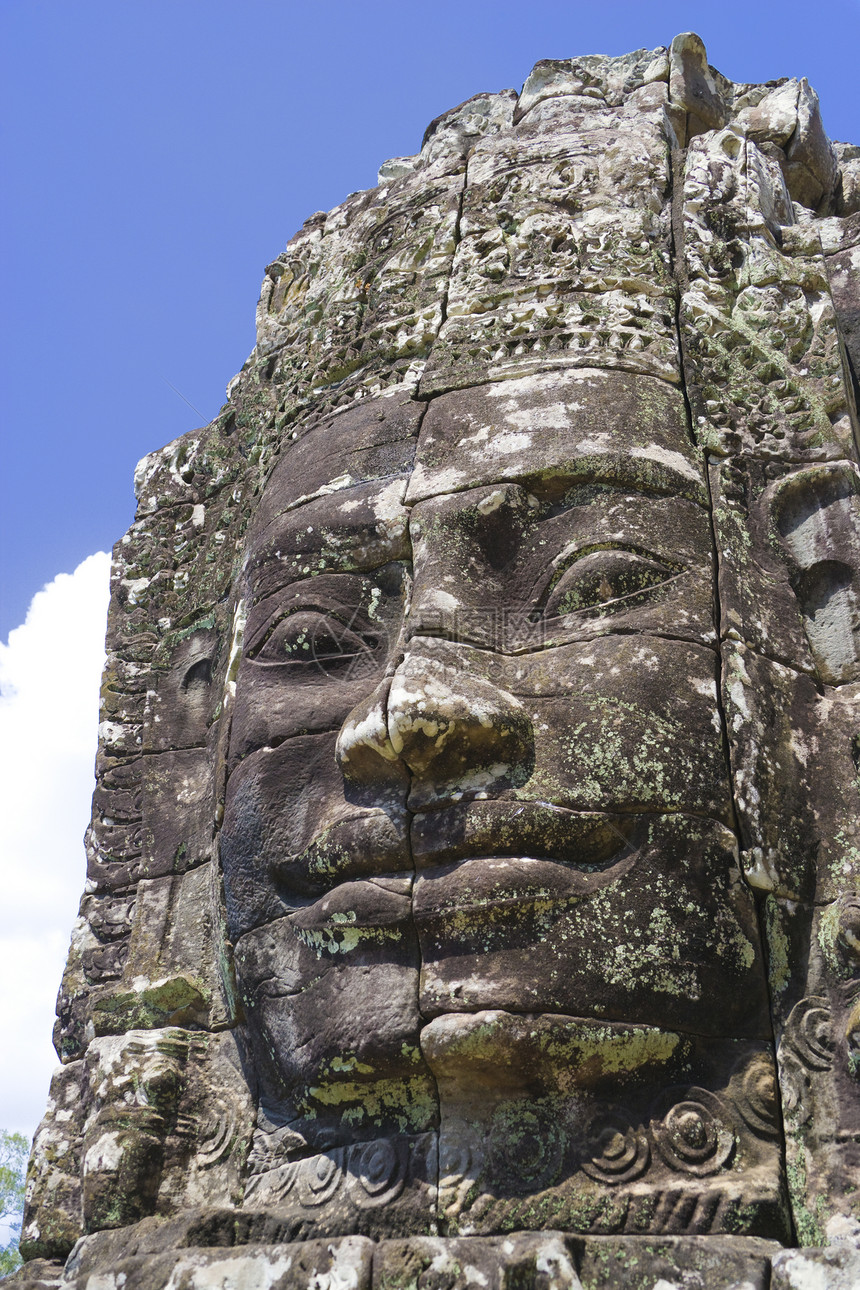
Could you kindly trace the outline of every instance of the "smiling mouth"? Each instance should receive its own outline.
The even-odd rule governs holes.
[[[615,815],[569,811],[546,803],[506,801],[461,803],[411,820],[414,859],[406,848],[399,865],[378,862],[370,869],[371,849],[359,864],[353,851],[313,891],[283,882],[284,928],[271,934],[296,948],[312,986],[319,977],[341,991],[377,972],[382,994],[367,1004],[372,1015],[381,1006],[393,979],[405,983],[410,999],[418,988],[414,1025],[439,1014],[494,1008],[641,1023],[708,1035],[728,1025],[732,1034],[762,1038],[769,1024],[760,993],[761,974],[754,948],[755,911],[736,881],[736,838],[719,822],[668,815]],[[726,997],[725,1012],[708,1009],[714,990]]]

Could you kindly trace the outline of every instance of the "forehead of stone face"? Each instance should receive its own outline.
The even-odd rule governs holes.
[[[289,443],[265,487],[255,517],[254,534],[260,534],[280,515],[314,499],[326,496],[357,485],[407,472],[413,464],[417,432],[424,405],[411,400],[408,394],[402,392],[391,396],[365,400],[314,425]]]
[[[580,369],[573,371],[547,373],[453,392],[432,400],[422,424],[413,473],[407,495],[407,503],[483,484],[507,481],[524,483],[544,491],[582,480],[620,482],[643,491],[684,496],[707,505],[707,493],[697,453],[690,440],[682,393],[662,380],[626,372]]]

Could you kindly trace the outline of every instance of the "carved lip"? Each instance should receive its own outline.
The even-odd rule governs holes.
[[[474,800],[415,815],[411,827],[412,854],[417,871],[477,858],[496,858],[543,859],[590,871],[606,870],[634,852],[638,846],[639,819],[635,816],[572,810],[542,801],[492,800]]]
[[[433,923],[453,917],[460,920],[471,915],[479,919],[484,911],[495,918],[506,910],[512,912],[537,902],[561,902],[585,898],[623,876],[635,863],[638,854],[630,848],[620,852],[614,861],[600,867],[577,865],[554,857],[514,856],[473,856],[417,872],[411,912],[417,924]]]

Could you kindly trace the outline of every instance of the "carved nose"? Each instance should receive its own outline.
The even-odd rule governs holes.
[[[408,769],[413,777],[408,806],[416,810],[442,797],[456,799],[483,794],[492,795],[504,785],[525,781],[533,760],[533,732],[531,720],[518,698],[487,681],[417,652],[410,652],[393,677],[354,709],[344,723],[336,742],[336,758],[346,780],[356,787],[381,793]]]
[[[351,711],[338,734],[335,750],[336,759],[345,778],[355,785],[371,786],[382,777],[389,779],[399,759],[389,738],[387,722],[387,704],[390,681],[384,683]]]
[[[387,728],[391,749],[412,771],[413,785],[408,804],[415,810],[439,797],[458,797],[498,791],[502,783],[523,779],[532,758],[533,734],[531,721],[518,698],[486,681],[417,652],[410,652],[392,678],[387,707]]]

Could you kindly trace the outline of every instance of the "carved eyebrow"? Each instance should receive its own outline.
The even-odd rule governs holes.
[[[278,622],[296,613],[314,612],[345,620],[366,620],[370,626],[370,613],[380,594],[379,580],[372,577],[386,568],[384,564],[366,572],[345,571],[325,572],[317,579],[295,577],[281,585],[276,584],[268,585],[252,602],[246,634],[246,649],[252,648],[262,632],[270,629]]]
[[[332,495],[350,488],[361,482],[356,480],[347,472],[331,479],[328,483],[321,485],[315,490],[307,494],[303,494],[284,504],[280,514],[288,514],[311,502]]]
[[[325,513],[333,516],[336,512],[335,508],[357,509],[364,504],[373,513],[374,502],[389,506],[391,502],[403,503],[412,471],[399,471],[391,474],[369,479],[355,479],[347,473],[333,479],[311,492],[292,499],[282,504],[257,533],[257,541],[287,517],[293,517],[298,525],[303,521],[298,513],[307,508],[312,512],[321,511],[319,503],[326,502],[329,508]]]
[[[622,551],[667,565],[676,564],[682,567],[678,561],[634,542],[627,542],[622,539],[605,539],[607,540],[571,542],[556,555],[551,562],[554,571],[559,571],[559,565],[563,565],[564,569],[569,568],[579,560],[597,551]]]
[[[680,497],[708,509],[709,503],[705,483],[692,464],[679,453],[659,449],[660,457],[650,456],[645,449],[634,449],[627,453],[613,456],[596,455],[547,469],[538,476],[523,476],[519,482],[535,495],[564,488],[568,490],[600,485],[647,497]]]
[[[635,446],[620,453],[596,451],[534,468],[525,463],[505,465],[497,462],[497,469],[484,475],[474,463],[472,469],[452,452],[452,463],[427,465],[417,460],[410,479],[407,504],[411,506],[440,496],[453,495],[478,488],[517,484],[540,498],[581,487],[604,485],[649,497],[678,497],[692,502],[707,510],[710,506],[706,483],[695,463],[679,451],[653,444],[646,447]]]
[[[309,502],[296,509],[282,511],[250,540],[249,572],[252,578],[266,568],[296,566],[304,558],[308,566],[305,575],[344,567],[344,560],[357,555],[363,557],[345,570],[371,569],[394,559],[412,558],[408,530],[409,510],[402,504],[407,482],[402,475],[347,490],[354,494],[324,508]]]
[[[356,568],[354,562],[345,568],[339,568],[328,562],[307,562],[298,566],[290,560],[279,561],[274,558],[262,562],[250,571],[250,593],[251,613],[258,614],[267,602],[276,598],[281,604],[312,600],[335,605],[348,602],[367,593],[370,579],[377,570],[392,562],[384,555],[382,559],[363,569]]]
[[[299,563],[303,560],[309,561],[308,574],[315,568],[326,569],[333,572],[340,571],[338,559],[354,550],[360,550],[375,533],[374,526],[368,525],[365,533],[345,528],[340,532],[336,527],[326,525],[325,529],[314,526],[313,533],[319,536],[319,542],[297,543],[293,549],[289,549],[289,541],[293,534],[284,534],[281,541],[274,539],[262,550],[255,553],[250,564],[251,575],[271,565],[286,566]]]
[[[248,572],[256,602],[277,591],[281,591],[286,584],[324,576],[364,576],[394,561],[411,562],[412,552],[405,515],[402,530],[395,533],[386,533],[377,522],[342,528],[327,523],[308,527],[313,533],[284,533],[278,538],[273,536],[262,550],[257,550],[249,563]],[[290,539],[299,536],[309,539],[290,548]]]

